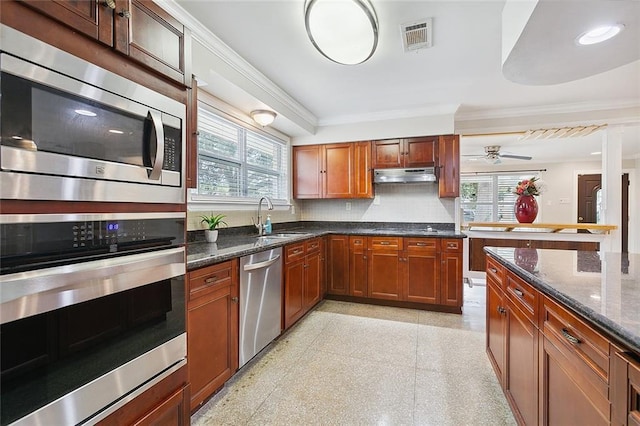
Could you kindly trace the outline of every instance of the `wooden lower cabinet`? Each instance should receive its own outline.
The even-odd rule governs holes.
[[[505,375],[506,371],[505,367],[506,361],[506,305],[504,299],[504,294],[501,288],[501,282],[496,281],[487,274],[486,291],[486,346],[487,354],[496,374],[498,380],[503,386],[506,380]]]
[[[378,249],[369,251],[368,260],[368,297],[373,298],[391,300],[402,300],[402,289],[400,257],[400,251],[392,249]]]
[[[405,300],[412,302],[424,303],[434,305],[440,303],[440,274],[441,274],[439,249],[437,239],[412,238],[405,238],[405,249],[402,256],[402,260],[404,268],[403,282]]]
[[[322,271],[321,250],[323,246],[320,237],[302,242],[285,246],[284,301],[284,328],[288,329],[306,313],[321,300],[322,282]]]
[[[350,273],[349,266],[349,235],[330,235],[327,239],[327,256],[328,260],[327,265],[327,293],[334,295],[349,295],[349,277]]]
[[[640,355],[627,352],[617,349],[612,360],[612,383],[611,387],[612,403],[612,424],[619,425],[640,426]]]
[[[350,276],[349,283],[349,295],[360,297],[367,297],[368,293],[368,269],[367,265],[368,258],[367,254],[366,237],[360,236],[350,236],[349,241],[350,248],[349,255],[349,272]]]
[[[229,261],[192,271],[188,273],[188,283],[189,287],[187,323],[187,355],[191,396],[190,410],[193,412],[221,387],[238,370],[238,322],[239,316],[238,259]]]
[[[190,397],[187,366],[184,366],[149,389],[124,406],[96,424],[103,426],[137,425],[138,426],[147,425],[186,426],[190,424]]]
[[[461,308],[463,303],[462,284],[463,277],[462,258],[463,260],[462,250],[463,244],[461,239],[440,239],[440,255],[441,259],[440,276],[440,293],[439,304],[454,307]]]

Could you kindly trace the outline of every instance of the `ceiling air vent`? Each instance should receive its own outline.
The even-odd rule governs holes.
[[[421,20],[403,24],[401,25],[401,29],[404,51],[408,52],[430,47],[432,46],[432,18],[426,18]]]

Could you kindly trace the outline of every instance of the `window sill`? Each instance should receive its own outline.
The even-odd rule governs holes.
[[[210,197],[193,194],[189,194],[187,206],[187,211],[205,211],[210,210],[223,211],[256,210],[259,200],[260,199],[213,199]],[[291,202],[283,200],[273,200],[272,203],[274,207],[274,210],[280,210],[284,211],[289,210],[292,206]],[[266,203],[263,203],[263,208],[266,209]]]

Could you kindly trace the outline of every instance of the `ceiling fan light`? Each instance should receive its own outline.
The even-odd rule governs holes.
[[[309,37],[312,43],[320,53],[332,61],[346,65],[353,65],[362,63],[369,59],[374,53],[378,43],[378,20],[374,9],[369,0],[306,0],[304,9],[305,13],[305,26]]]
[[[610,39],[614,37],[620,33],[624,29],[624,25],[620,24],[614,25],[607,25],[598,27],[590,30],[580,35],[576,40],[579,45],[590,45],[600,43]]]
[[[268,110],[255,110],[250,113],[253,120],[260,125],[264,127],[270,125],[275,119],[277,115],[275,112]]]

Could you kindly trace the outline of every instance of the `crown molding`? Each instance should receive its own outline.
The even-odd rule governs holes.
[[[174,0],[153,0],[157,4],[191,30],[193,39],[198,41],[240,75],[262,89],[279,102],[289,109],[310,126],[314,128],[319,124],[316,116],[275,84],[227,45],[197,19],[188,12]]]
[[[627,109],[640,108],[640,100],[636,99],[629,99],[627,100],[612,102],[590,102],[566,104],[536,106],[530,107],[512,108],[490,109],[480,111],[458,112],[456,115],[456,121],[464,121],[490,119],[525,117],[554,114],[564,114],[619,110],[623,112]]]
[[[327,118],[319,120],[318,126],[331,126],[388,120],[429,116],[454,115],[461,104],[444,104],[420,108],[411,109],[391,110],[382,111],[364,114],[346,115]]]

